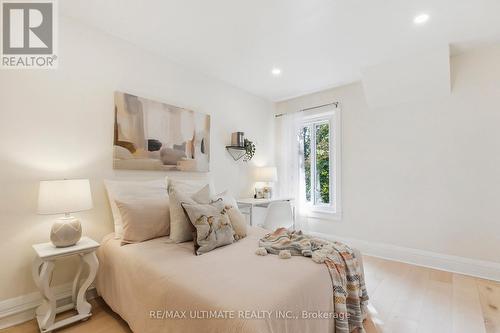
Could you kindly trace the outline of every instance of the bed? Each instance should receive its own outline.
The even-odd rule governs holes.
[[[249,236],[229,246],[222,247],[200,256],[193,255],[193,242],[177,244],[170,243],[167,236],[140,243],[120,246],[120,240],[114,239],[113,233],[105,237],[98,252],[100,267],[97,278],[97,290],[109,306],[126,321],[134,332],[238,332],[242,333],[267,332],[333,332],[334,318],[317,318],[318,314],[333,313],[332,294],[332,284],[327,268],[322,264],[316,264],[310,258],[298,257],[284,260],[272,255],[262,257],[254,254],[259,240],[267,231],[258,227],[249,227]]]

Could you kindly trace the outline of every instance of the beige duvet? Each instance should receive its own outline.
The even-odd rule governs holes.
[[[160,332],[260,332],[333,332],[334,318],[313,318],[318,316],[329,317],[333,311],[331,282],[327,268],[304,257],[294,257],[290,259],[279,259],[276,255],[260,256],[255,255],[259,238],[267,232],[253,226],[249,231],[249,236],[231,245],[219,248],[200,256],[195,256],[192,242],[177,244],[168,243],[168,236],[137,244],[120,246],[120,241],[113,239],[113,235],[106,236],[98,252],[100,267],[97,278],[97,290],[110,307],[129,323],[132,330],[137,333]]]

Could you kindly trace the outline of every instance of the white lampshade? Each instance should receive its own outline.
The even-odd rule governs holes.
[[[70,213],[92,209],[92,202],[89,179],[74,179],[72,180],[64,180],[42,181],[40,182],[38,203],[38,214],[55,214]]]
[[[256,168],[255,173],[256,181],[261,182],[273,182],[277,181],[277,171],[276,167],[258,167],[260,168]]]

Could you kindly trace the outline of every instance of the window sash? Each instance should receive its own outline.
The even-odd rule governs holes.
[[[307,127],[310,134],[310,159],[309,182],[311,185],[311,196],[310,201],[306,200],[310,205],[320,207],[327,208],[332,205],[332,189],[333,191],[332,182],[332,146],[331,142],[332,138],[332,123],[328,118],[323,120],[303,122],[302,130]],[[317,187],[321,187],[317,166],[318,166],[317,153],[317,129],[319,126],[328,124],[328,190],[328,203],[318,202],[321,195],[321,190]],[[304,191],[304,195],[306,195],[306,191]]]
[[[311,210],[318,211],[335,212],[336,206],[336,193],[337,188],[334,179],[336,178],[334,174],[336,171],[334,167],[336,159],[334,147],[335,141],[335,130],[333,118],[333,115],[312,118],[303,122],[302,127],[301,125],[302,130],[307,127],[310,133],[310,162],[311,164],[309,178],[311,186],[311,198],[308,202],[305,188],[303,194],[306,202]],[[317,142],[316,131],[316,127],[324,124],[328,124],[329,132],[328,148],[329,162],[329,203],[317,203],[320,192],[316,185],[319,185],[317,170],[317,157],[316,146]]]
[[[314,174],[315,187],[314,206],[323,206],[327,207],[331,205],[331,191],[332,189],[330,180],[331,178],[331,151],[330,147],[331,141],[331,125],[329,121],[323,121],[315,123],[313,126],[314,130],[315,145],[314,148],[315,153]],[[323,199],[321,194],[322,186],[320,174],[321,170],[318,170],[319,161],[317,156],[318,150],[318,132],[322,126],[327,125],[328,131],[328,202],[321,202]]]

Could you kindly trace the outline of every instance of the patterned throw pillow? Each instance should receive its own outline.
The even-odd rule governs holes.
[[[197,204],[183,203],[181,204],[196,230],[194,238],[195,254],[200,255],[206,253],[218,247],[231,244],[234,242],[234,230],[229,220],[228,214],[223,208],[218,205]]]
[[[211,202],[213,205],[218,204],[222,204],[227,212],[232,226],[235,232],[235,240],[238,240],[247,236],[247,223],[245,218],[239,209],[236,200],[227,192],[229,191],[225,191],[215,195],[211,197]]]
[[[231,224],[235,232],[235,240],[239,240],[247,236],[247,223],[245,218],[238,208],[239,207],[226,206],[227,215],[228,215]]]

